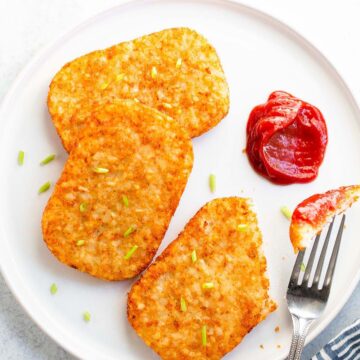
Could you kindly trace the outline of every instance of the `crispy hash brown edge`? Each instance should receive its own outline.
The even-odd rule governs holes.
[[[163,273],[161,268],[159,270],[157,264],[165,262],[168,257],[172,258],[176,256],[176,253],[173,253],[176,244],[189,229],[197,226],[198,217],[204,215],[211,210],[212,206],[224,201],[232,203],[242,201],[250,206],[252,200],[248,199],[235,197],[219,198],[206,203],[189,221],[183,230],[174,241],[171,242],[168,246],[156,259],[133,285],[128,295],[127,312],[128,321],[142,340],[158,354],[162,359],[162,349],[156,348],[155,344],[148,339],[144,338],[141,329],[142,324],[140,320],[141,314],[137,306],[139,301],[141,301],[141,296],[146,293],[147,288],[152,286],[155,280]],[[262,307],[257,324],[254,324],[248,331],[248,333],[258,324],[262,321],[271,313],[277,309],[277,304],[271,298],[269,294],[269,280],[266,273],[267,263],[265,256],[262,249],[262,245],[261,234],[256,221],[256,228],[260,236],[260,243],[257,249],[260,263],[261,273],[261,281],[266,292],[266,296]],[[238,342],[221,354],[221,357],[227,354],[241,342],[246,333]],[[218,359],[217,355],[211,356],[207,350],[204,358],[202,355],[201,358]],[[181,357],[176,357],[176,359],[181,359],[185,360],[192,358],[187,356]],[[249,209],[252,214],[256,217],[256,215]],[[168,356],[163,359],[169,360]]]

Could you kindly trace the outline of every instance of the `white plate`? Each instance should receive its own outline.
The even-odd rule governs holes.
[[[288,237],[288,222],[278,211],[283,203],[291,207],[310,194],[341,185],[360,182],[360,126],[358,109],[350,92],[338,74],[325,58],[304,39],[282,23],[260,12],[238,4],[224,1],[159,1],[153,0],[127,3],[93,18],[62,37],[38,56],[26,67],[10,90],[0,110],[0,161],[1,165],[0,206],[1,249],[0,254],[2,272],[14,294],[33,319],[54,339],[66,349],[79,357],[89,359],[154,359],[158,358],[138,338],[126,321],[126,295],[133,281],[106,283],[62,265],[50,254],[43,243],[40,229],[41,213],[51,192],[37,195],[38,187],[47,180],[56,181],[67,157],[56,134],[47,112],[46,99],[49,82],[57,70],[66,62],[86,52],[169,27],[188,26],[205,35],[218,50],[231,89],[231,109],[229,115],[212,131],[194,140],[195,164],[184,194],[161,247],[161,251],[175,237],[194,213],[214,196],[208,192],[208,173],[216,173],[218,181],[216,196],[243,195],[254,197],[257,208],[268,260],[272,294],[279,304],[279,309],[260,325],[229,355],[226,359],[279,359],[284,357],[289,346],[291,327],[284,296],[294,258]],[[253,106],[265,101],[270,92],[278,89],[286,90],[317,105],[322,111],[327,121],[330,138],[325,160],[317,180],[307,185],[276,186],[255,174],[242,151],[245,144],[245,126],[248,115]],[[347,226],[329,304],[324,315],[312,328],[308,339],[312,339],[333,319],[351,293],[359,277],[360,243],[357,236],[360,232],[360,207],[354,207],[349,213]],[[56,161],[44,167],[39,166],[39,161],[46,155],[53,152],[59,155]],[[25,166],[17,167],[16,158],[20,148],[26,151]],[[91,323],[84,323],[81,315],[86,309],[92,313]],[[54,282],[58,284],[59,292],[54,296],[49,294],[49,285]],[[278,324],[282,330],[278,333],[273,332]]]

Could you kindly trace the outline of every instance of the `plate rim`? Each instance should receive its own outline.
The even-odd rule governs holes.
[[[215,4],[225,6],[231,6],[243,11],[250,13],[266,22],[270,23],[277,28],[284,31],[299,43],[302,47],[308,47],[309,51],[325,64],[337,79],[342,86],[358,117],[360,120],[360,104],[355,92],[353,91],[343,75],[327,56],[311,41],[299,31],[277,16],[271,14],[255,6],[251,6],[238,0],[160,0],[121,0],[118,4],[110,7],[95,14],[80,22],[74,26],[70,26],[36,52],[25,65],[12,82],[0,103],[0,119],[5,110],[7,105],[11,100],[19,84],[25,79],[29,72],[36,63],[45,57],[46,54],[51,52],[59,45],[75,35],[84,28],[90,26],[115,11],[143,3],[149,5],[150,1],[153,3],[166,2],[176,2],[208,4]],[[67,336],[63,337],[56,325],[50,318],[48,320],[46,313],[37,312],[37,308],[29,305],[30,301],[25,300],[23,295],[17,286],[13,284],[11,279],[15,274],[10,275],[5,264],[3,252],[0,252],[0,271],[6,283],[12,294],[25,312],[37,326],[57,344],[74,356],[78,358],[86,357],[91,358],[91,351],[81,348],[80,344],[70,344]],[[333,307],[325,318],[320,322],[318,326],[306,339],[306,345],[316,337],[325,329],[341,310],[352,294],[360,280],[360,267],[346,291],[339,302]],[[3,222],[0,220],[0,244],[3,246],[6,236],[4,236]],[[0,125],[0,137],[4,136],[3,129],[4,125]],[[284,359],[283,354],[275,360]]]

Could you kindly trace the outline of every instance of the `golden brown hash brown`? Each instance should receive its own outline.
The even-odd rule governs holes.
[[[119,280],[133,277],[142,271],[153,258],[164,235],[184,189],[192,167],[193,157],[191,140],[175,121],[164,114],[130,100],[126,100],[106,105],[96,110],[91,116],[93,124],[103,124],[83,135],[69,156],[62,174],[48,203],[44,212],[42,222],[43,237],[49,249],[61,262],[97,277],[108,280]]]
[[[256,216],[249,207],[247,199],[232,197],[213,200],[200,209],[187,225],[182,233],[166,249],[147,270],[131,289],[128,298],[128,320],[142,339],[165,360],[208,359],[220,359],[240,343],[245,335],[271,312],[276,309],[276,305],[268,295],[269,282],[266,276],[266,260],[261,250],[262,238],[258,228]],[[206,332],[206,345],[204,345],[203,332]],[[237,226],[246,224],[246,229]]]
[[[217,53],[204,37],[189,28],[175,28],[165,30],[115,45],[107,49],[95,51],[80,57],[66,64],[55,76],[50,86],[48,97],[49,112],[66,150],[70,151],[74,145],[80,129],[86,126],[87,112],[92,104],[98,104],[119,98],[135,100],[157,109],[174,118],[193,137],[200,135],[216,125],[228,113],[229,103],[229,89]]]

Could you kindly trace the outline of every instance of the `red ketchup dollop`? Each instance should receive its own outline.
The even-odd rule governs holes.
[[[247,125],[247,141],[246,150],[250,163],[257,172],[271,181],[280,184],[303,183],[309,182],[315,179],[324,156],[328,139],[326,123],[320,111],[314,106],[283,91],[276,91],[271,93],[266,103],[256,106],[250,114]]]

